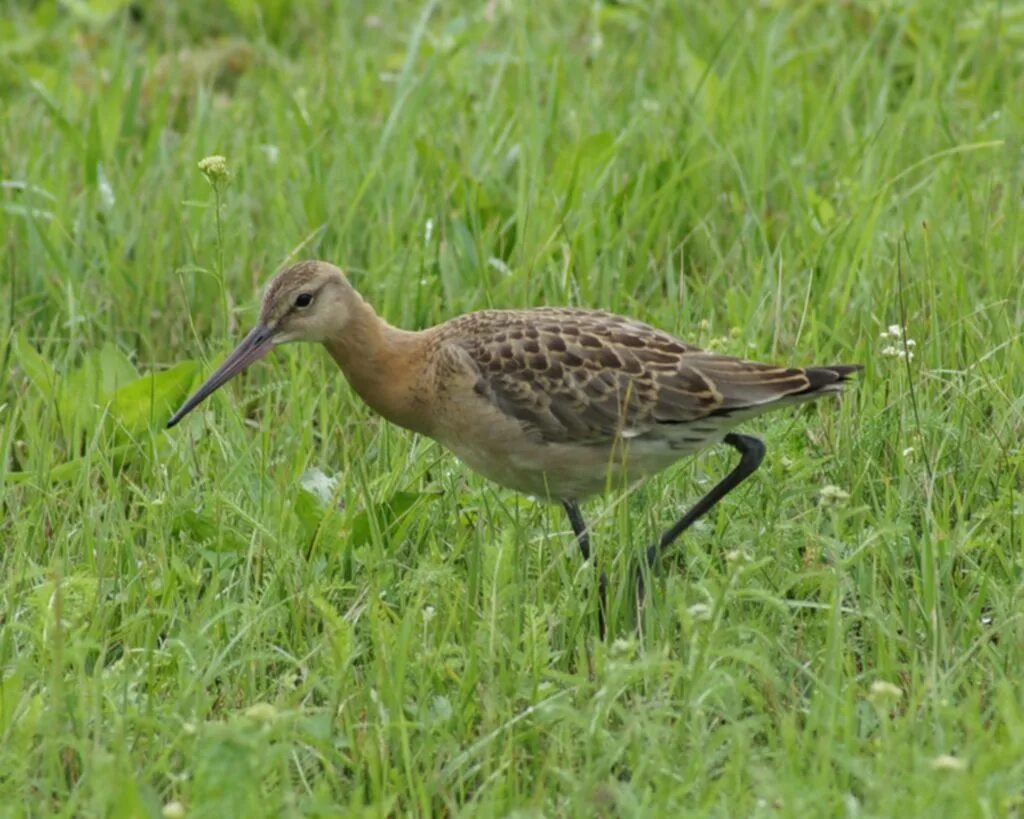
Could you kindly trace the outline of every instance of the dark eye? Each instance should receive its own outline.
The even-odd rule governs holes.
[[[313,302],[313,294],[306,292],[298,294],[294,303],[296,307],[301,308],[307,307]]]

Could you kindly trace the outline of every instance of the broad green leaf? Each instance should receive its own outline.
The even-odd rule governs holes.
[[[384,533],[389,532],[395,525],[413,506],[421,498],[432,500],[438,497],[438,493],[423,493],[403,491],[397,491],[388,500],[380,504],[375,511],[379,521],[381,529]],[[358,513],[353,517],[350,532],[351,541],[357,545],[365,543],[370,540],[372,531],[370,516],[366,510]]]
[[[151,427],[165,423],[172,413],[187,397],[190,392],[200,368],[197,361],[185,361],[165,371],[148,374],[121,388],[114,395],[109,406],[109,414],[118,427],[131,435],[136,435]]]
[[[317,528],[325,513],[324,507],[314,493],[302,487],[296,495],[293,510],[297,517],[302,528],[304,538],[307,542],[315,536]]]
[[[104,343],[97,356],[98,372],[98,385],[103,397],[109,398],[115,394],[118,390],[139,378],[138,371],[126,355],[114,344],[108,341]]]
[[[194,544],[202,546],[211,554],[224,551],[233,552],[244,552],[245,544],[235,531],[227,527],[209,513],[186,509],[174,519],[171,530],[178,534],[185,533]]]
[[[298,518],[307,541],[316,536],[317,530],[331,506],[335,501],[338,482],[338,476],[329,476],[319,469],[314,467],[306,470],[300,477],[300,489],[296,496],[293,510]]]
[[[681,87],[685,90],[685,94],[690,103],[706,117],[714,110],[720,95],[720,81],[712,66],[695,53],[685,48],[680,54],[682,65]]]
[[[93,429],[107,398],[102,392],[100,387],[101,375],[100,350],[90,350],[84,354],[80,366],[64,374],[59,389],[58,406],[62,423],[69,441],[77,440],[82,436]]]
[[[821,195],[811,187],[807,187],[806,192],[813,212],[822,228],[829,229],[835,221],[836,214],[835,209],[831,202],[825,197]]]
[[[62,0],[60,5],[79,21],[94,25],[98,25],[106,22],[123,9],[128,6],[131,0]]]
[[[76,458],[53,467],[43,474],[33,471],[8,472],[4,480],[13,483],[26,483],[35,480],[40,480],[46,482],[60,482],[70,480],[88,470],[89,466],[97,460],[97,455],[89,455]],[[117,465],[123,464],[123,457],[133,446],[125,444],[104,451],[102,457],[110,459]]]
[[[27,339],[23,331],[15,337],[14,345],[15,359],[18,365],[25,373],[34,386],[51,400],[56,397],[59,389],[59,379],[56,372],[50,365],[35,349]]]

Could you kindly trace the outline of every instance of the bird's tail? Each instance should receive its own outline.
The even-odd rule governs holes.
[[[855,374],[863,369],[863,365],[831,365],[804,368],[804,372],[809,382],[808,386],[795,395],[811,397],[827,393],[842,392],[844,386]]]

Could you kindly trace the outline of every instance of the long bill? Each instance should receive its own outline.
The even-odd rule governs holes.
[[[273,333],[261,322],[251,331],[221,365],[195,393],[181,407],[166,424],[169,429],[174,426],[210,395],[232,378],[263,357],[273,348]]]

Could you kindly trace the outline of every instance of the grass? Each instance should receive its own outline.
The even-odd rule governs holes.
[[[1015,3],[833,2],[520,4],[230,2],[226,4],[6,3],[0,19],[0,234],[3,238],[0,339],[0,815],[149,816],[305,815],[1018,816],[1024,812],[1023,450],[1022,156],[1024,13]],[[248,328],[265,279],[300,256],[336,260],[391,322],[418,328],[473,308],[564,303],[611,308],[727,351],[793,363],[864,362],[864,377],[847,400],[776,414],[750,425],[770,446],[765,466],[683,541],[655,586],[638,635],[625,581],[634,555],[732,463],[721,450],[588,506],[597,549],[613,577],[612,642],[596,641],[592,572],[581,563],[561,511],[486,484],[431,442],[383,424],[358,402],[320,351],[282,349],[169,434],[161,429],[172,407]],[[217,198],[196,163],[212,153],[226,156],[232,176]],[[915,357],[883,355],[889,325],[905,326]]]

